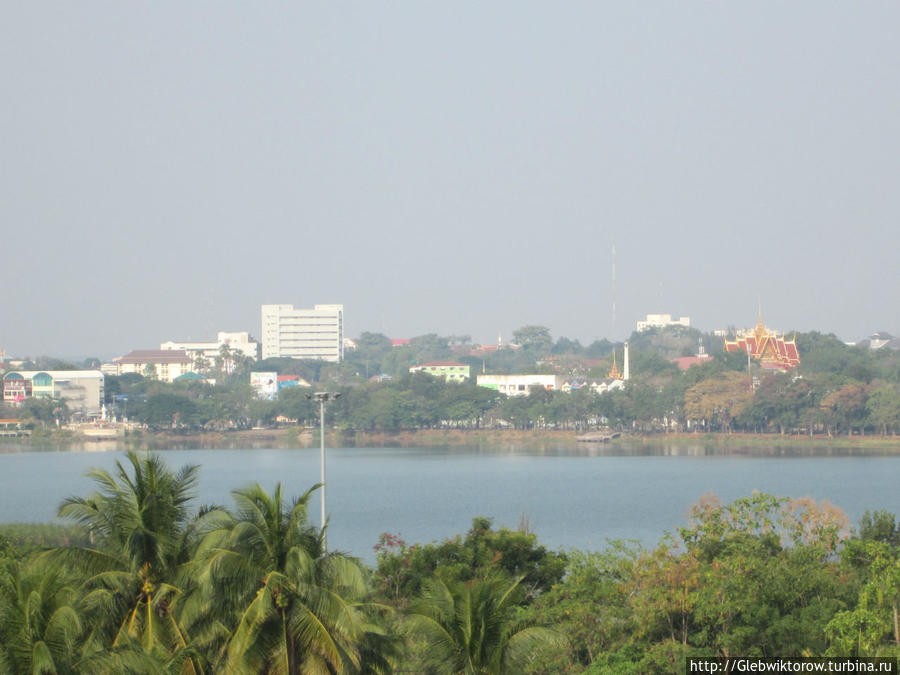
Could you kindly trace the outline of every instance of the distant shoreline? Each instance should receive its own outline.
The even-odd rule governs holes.
[[[698,448],[722,451],[773,449],[812,450],[824,448],[831,449],[900,452],[900,436],[821,436],[732,433],[692,433],[626,434],[612,441],[600,443],[581,443],[576,440],[577,432],[570,430],[448,429],[425,429],[412,431],[386,432],[352,432],[328,430],[325,444],[331,447],[503,446],[511,444],[524,447],[607,448],[613,452],[617,447],[634,446],[654,450],[669,448]],[[0,450],[71,450],[98,451],[122,449],[263,449],[267,448],[298,449],[318,447],[318,433],[306,428],[290,427],[277,429],[261,429],[181,434],[166,432],[143,432],[113,439],[89,440],[66,433],[41,435],[27,440],[21,439],[0,442]]]

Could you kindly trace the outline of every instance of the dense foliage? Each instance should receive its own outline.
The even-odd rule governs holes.
[[[513,333],[518,346],[474,351],[467,336],[422,335],[397,348],[383,334],[363,333],[340,365],[282,358],[256,362],[233,355],[205,365],[204,375],[210,380],[168,384],[135,374],[106,378],[107,408],[117,416],[144,424],[151,430],[237,429],[280,424],[317,425],[318,408],[305,387],[283,389],[274,400],[260,400],[248,383],[251,370],[300,375],[317,389],[341,393],[341,398],[327,407],[327,422],[344,430],[385,432],[441,428],[591,429],[598,428],[644,432],[702,431],[792,434],[896,434],[900,427],[900,353],[888,349],[870,350],[866,345],[848,346],[833,336],[811,332],[796,335],[802,365],[787,373],[766,371],[742,355],[721,352],[721,339],[682,327],[651,330],[631,335],[631,378],[623,389],[598,395],[585,386],[572,392],[535,390],[528,396],[509,397],[474,384],[478,373],[551,373],[578,383],[605,378],[613,362],[613,343],[598,341],[587,347],[564,337],[554,342],[545,326],[524,326]],[[2,413],[34,426],[54,427],[69,416],[65,402],[33,399],[20,408]],[[436,359],[452,359],[468,365],[472,374],[468,383],[450,383],[422,373],[410,375],[409,366]],[[701,342],[712,356],[683,372],[670,360],[694,352]]]
[[[409,545],[386,533],[377,546],[377,567],[369,570],[359,560],[325,548],[325,533],[307,520],[307,506],[314,489],[294,499],[252,484],[233,491],[233,509],[195,505],[196,466],[173,471],[157,456],[132,454],[112,472],[92,471],[96,493],[64,500],[59,513],[77,528],[6,527],[0,535],[0,672],[113,673],[125,672],[352,673],[680,673],[686,656],[900,655],[900,528],[891,513],[866,513],[856,534],[839,508],[807,499],[790,500],[757,493],[725,505],[709,494],[696,504],[686,525],[652,549],[621,541],[600,552],[547,552],[527,530],[494,529],[489,518],[475,518],[467,535],[425,545]]]

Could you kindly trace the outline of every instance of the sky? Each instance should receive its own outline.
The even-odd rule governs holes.
[[[327,2],[39,2],[5,2],[0,37],[0,229],[5,271],[0,347],[13,356],[115,356],[170,340],[205,340],[221,330],[259,333],[261,304],[344,304],[346,336],[372,330],[398,339],[433,332],[491,342],[526,324],[548,325],[554,337],[625,339],[647,312],[686,316],[701,330],[754,325],[760,303],[765,322],[777,330],[833,332],[849,342],[879,330],[900,333],[897,254],[900,242],[900,4],[893,2]]]

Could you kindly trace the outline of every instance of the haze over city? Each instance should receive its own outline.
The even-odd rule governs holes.
[[[877,330],[900,331],[896,255],[900,217],[900,45],[895,36],[900,10],[896,3],[649,4],[645,3],[332,3],[290,5],[9,2],[0,31],[0,76],[6,97],[0,112],[0,212],[7,293],[0,347],[11,354],[114,355],[166,341],[211,338],[219,330],[259,332],[262,303],[343,303],[348,337],[370,330],[399,338],[433,332],[491,342],[525,324],[546,324],[555,337],[623,339],[647,312],[687,315],[702,330],[752,325],[760,302],[767,324],[785,330],[833,332],[851,342]],[[612,244],[616,247],[616,289],[612,281]]]

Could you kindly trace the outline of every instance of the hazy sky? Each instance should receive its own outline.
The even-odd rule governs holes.
[[[5,277],[0,346],[15,355],[116,355],[169,340],[204,339],[218,330],[259,330],[261,303],[344,303],[347,336],[367,330],[402,338],[436,331],[490,342],[524,324],[547,324],[555,337],[622,339],[646,312],[688,315],[701,330],[755,324],[758,299],[770,326],[788,331],[819,329],[853,341],[879,329],[900,333],[898,258],[900,209],[900,5],[896,2],[361,2],[357,3],[109,2],[5,2],[0,30],[0,217]],[[611,242],[617,249],[617,318],[612,322]]]

